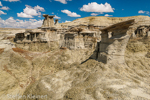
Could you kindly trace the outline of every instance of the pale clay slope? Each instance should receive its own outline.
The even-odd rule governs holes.
[[[81,62],[86,60],[91,55],[93,50],[80,50],[71,52],[70,50],[60,50],[48,52],[32,52],[24,51],[16,52],[11,49],[15,47],[9,47],[8,44],[11,41],[7,40],[0,40],[0,46],[5,48],[4,52],[0,53],[0,100],[13,100],[7,96],[7,94],[14,95],[18,94],[22,94],[26,95],[31,94],[48,95],[48,100],[118,100],[149,100],[150,98],[150,58],[145,56],[150,48],[150,40],[142,41],[133,41],[129,42],[127,47],[125,59],[126,59],[126,65],[119,65],[115,64],[111,65],[106,65],[102,63],[98,62],[94,60],[89,60],[83,64],[80,64]],[[145,19],[150,17],[143,17],[139,16],[140,19]],[[81,18],[77,20],[82,20]],[[87,19],[83,21],[84,23]],[[102,23],[107,23],[106,21]],[[4,37],[6,35],[1,35]],[[30,100],[29,98],[25,100]]]
[[[61,24],[64,25],[76,25],[83,24],[87,25],[90,24],[94,24],[96,26],[108,26],[119,22],[131,19],[135,19],[135,27],[136,25],[140,25],[144,24],[149,25],[150,23],[150,17],[148,16],[139,16],[125,17],[109,17],[99,16],[101,17],[97,16],[99,17],[88,17],[77,19],[71,22],[63,23]]]
[[[10,28],[0,28],[0,48],[5,48],[5,50],[8,50],[15,47],[15,44],[9,41],[10,40],[6,38],[14,38],[16,33],[23,32],[26,30],[24,29]]]
[[[128,62],[130,67],[126,67],[125,65],[119,66],[121,65],[104,65],[93,60],[91,60],[86,63],[82,65],[75,64],[67,67],[67,64],[63,65],[63,69],[56,70],[57,66],[51,65],[54,63],[52,59],[58,63],[63,61],[67,56],[61,55],[65,58],[56,57],[59,56],[55,52],[37,55],[32,61],[23,58],[23,54],[19,55],[15,52],[11,51],[3,52],[0,56],[1,60],[0,62],[1,66],[7,65],[7,69],[12,71],[12,72],[17,78],[16,80],[13,75],[12,75],[1,67],[1,79],[0,83],[3,87],[0,92],[1,96],[1,100],[10,100],[6,94],[14,95],[18,93],[22,94],[25,88],[25,92],[24,95],[31,94],[40,94],[42,95],[47,94],[49,99],[47,100],[69,100],[69,98],[75,98],[72,100],[105,100],[112,99],[114,100],[118,98],[119,100],[123,99],[132,100],[137,99],[144,100],[148,100],[150,96],[149,75],[150,70],[149,65],[149,58],[146,58],[145,55],[147,53],[139,53],[142,55],[138,55],[138,51],[135,55],[129,52],[128,51],[127,56]],[[34,83],[34,79],[41,79],[33,84],[32,85],[32,80]],[[31,84],[26,90],[26,87],[28,82]],[[76,59],[73,55],[68,59]],[[83,56],[77,52],[76,51],[76,55]],[[140,65],[142,64],[138,61],[143,62],[145,65]],[[45,67],[41,70],[43,64]],[[66,59],[65,64],[69,61]],[[52,54],[56,54],[53,57]],[[141,67],[145,67],[142,70]],[[33,81],[31,78],[29,77],[33,77]],[[20,85],[24,87],[22,89]],[[68,70],[71,66],[73,67]],[[68,53],[67,51],[64,52]],[[134,59],[135,61],[131,60]],[[136,92],[133,91],[136,90]]]

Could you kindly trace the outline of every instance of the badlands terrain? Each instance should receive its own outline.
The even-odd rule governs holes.
[[[54,44],[52,49],[43,52],[35,51],[25,50],[16,46],[16,43],[14,42],[15,34],[21,32],[25,31],[27,29],[18,29],[4,28],[0,28],[0,100],[150,100],[150,37],[142,37],[130,38],[127,44],[125,51],[125,64],[119,64],[115,62],[110,64],[106,64],[98,61],[94,59],[89,59],[95,50],[95,48],[85,49],[71,50],[67,48],[59,48]],[[141,25],[150,25],[150,18],[147,16],[135,16],[133,17],[118,18],[108,17],[88,17],[75,20],[71,22],[65,23],[61,23],[61,25],[69,25],[88,24],[92,24],[102,26],[108,26],[130,19],[135,19],[135,24],[131,27],[136,28]],[[35,96],[45,96],[44,99],[39,97],[35,98]],[[24,97],[29,96],[30,97]]]

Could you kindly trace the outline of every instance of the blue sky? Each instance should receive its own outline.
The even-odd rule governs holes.
[[[150,5],[150,0],[102,0],[0,0],[0,27],[6,27],[25,28],[35,28],[41,26],[42,22],[43,19],[42,14],[56,15],[55,18],[59,18],[60,22],[60,23],[68,21],[72,21],[78,18],[81,18],[91,16],[100,16],[115,17],[119,17],[136,16],[141,15],[150,16],[150,8],[149,3]]]

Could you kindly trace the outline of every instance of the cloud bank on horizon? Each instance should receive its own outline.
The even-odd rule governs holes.
[[[130,3],[123,3],[123,1],[117,2],[109,0],[104,0],[98,1],[100,0],[95,0],[95,2],[92,2],[92,0],[66,0],[47,0],[43,1],[37,0],[33,0],[29,2],[28,0],[4,0],[0,1],[0,27],[4,27],[23,28],[33,28],[40,27],[42,24],[43,19],[42,14],[56,15],[53,17],[60,20],[60,22],[69,22],[76,19],[76,18],[80,18],[90,16],[94,16],[119,17],[131,16],[144,15],[150,15],[150,11],[148,11],[150,8],[148,4],[150,1],[146,0],[142,0],[146,2],[142,4],[143,3],[135,4],[136,3],[134,2],[130,1]],[[133,7],[137,9],[135,9],[129,8],[131,7],[129,6],[133,4],[133,3],[136,5]],[[141,5],[143,5],[140,9],[138,8],[140,4]]]
[[[35,28],[41,26],[41,25],[43,21],[43,20],[29,19],[28,21],[24,20],[16,19],[16,20],[12,17],[7,18],[9,19],[4,20],[0,18],[0,27],[16,28]]]

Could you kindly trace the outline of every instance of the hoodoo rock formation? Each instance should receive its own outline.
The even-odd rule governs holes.
[[[95,59],[104,63],[109,63],[113,62],[124,63],[124,54],[126,46],[131,35],[132,37],[141,36],[149,36],[150,31],[148,26],[140,26],[136,25],[137,23],[135,19],[130,19],[117,23],[111,25],[106,27],[107,26],[102,26],[91,24],[86,25],[86,24],[73,25],[69,25],[65,26],[64,24],[60,24],[58,23],[58,19],[55,20],[55,24],[54,21],[53,16],[51,16],[44,14],[43,17],[45,17],[44,22],[43,20],[43,25],[37,29],[32,30],[30,31],[26,31],[22,33],[17,33],[15,38],[16,44],[17,42],[16,46],[24,49],[31,50],[31,48],[33,48],[32,50],[39,51],[38,48],[39,48],[39,44],[44,43],[45,47],[43,47],[42,51],[49,50],[51,50],[52,44],[57,44],[57,46],[52,49],[67,48],[71,50],[84,49],[91,49],[95,50],[93,54],[90,58],[91,58]]]
[[[99,49],[98,53],[99,51],[97,58],[98,56],[97,60],[105,63],[125,63],[124,57],[125,49],[126,51],[126,46],[130,37],[127,33],[129,26],[133,25],[134,20],[130,20],[122,22],[121,22],[105,28],[100,30],[102,31],[101,37],[101,41],[99,45],[98,46]],[[111,32],[110,35],[109,37],[109,32]]]
[[[53,27],[54,26],[54,22],[53,17],[55,16],[50,16],[46,14],[45,14],[42,16],[46,18],[44,19],[42,27]]]
[[[55,20],[55,24],[54,21],[53,16],[51,16],[44,14],[43,17],[45,17],[44,22],[43,20],[43,25],[37,29],[32,30],[30,31],[26,31],[22,33],[17,33],[15,37],[16,45],[18,47],[20,47],[24,49],[30,50],[29,48],[35,48],[32,46],[38,45],[37,43],[45,42],[46,45],[49,45],[49,47],[46,47],[46,50],[50,49],[51,44],[56,43],[54,44],[58,44],[58,48],[64,47],[70,49],[76,49],[95,48],[97,41],[101,41],[99,40],[101,39],[100,34],[101,33],[98,27],[95,28],[91,25],[83,25],[69,26],[66,28],[64,28],[64,26],[58,23],[58,19]],[[30,43],[34,44],[34,45],[27,47],[26,43],[27,44],[32,44]],[[26,45],[27,49],[20,45]],[[37,49],[35,50],[38,51]],[[37,48],[39,47],[35,47]]]

